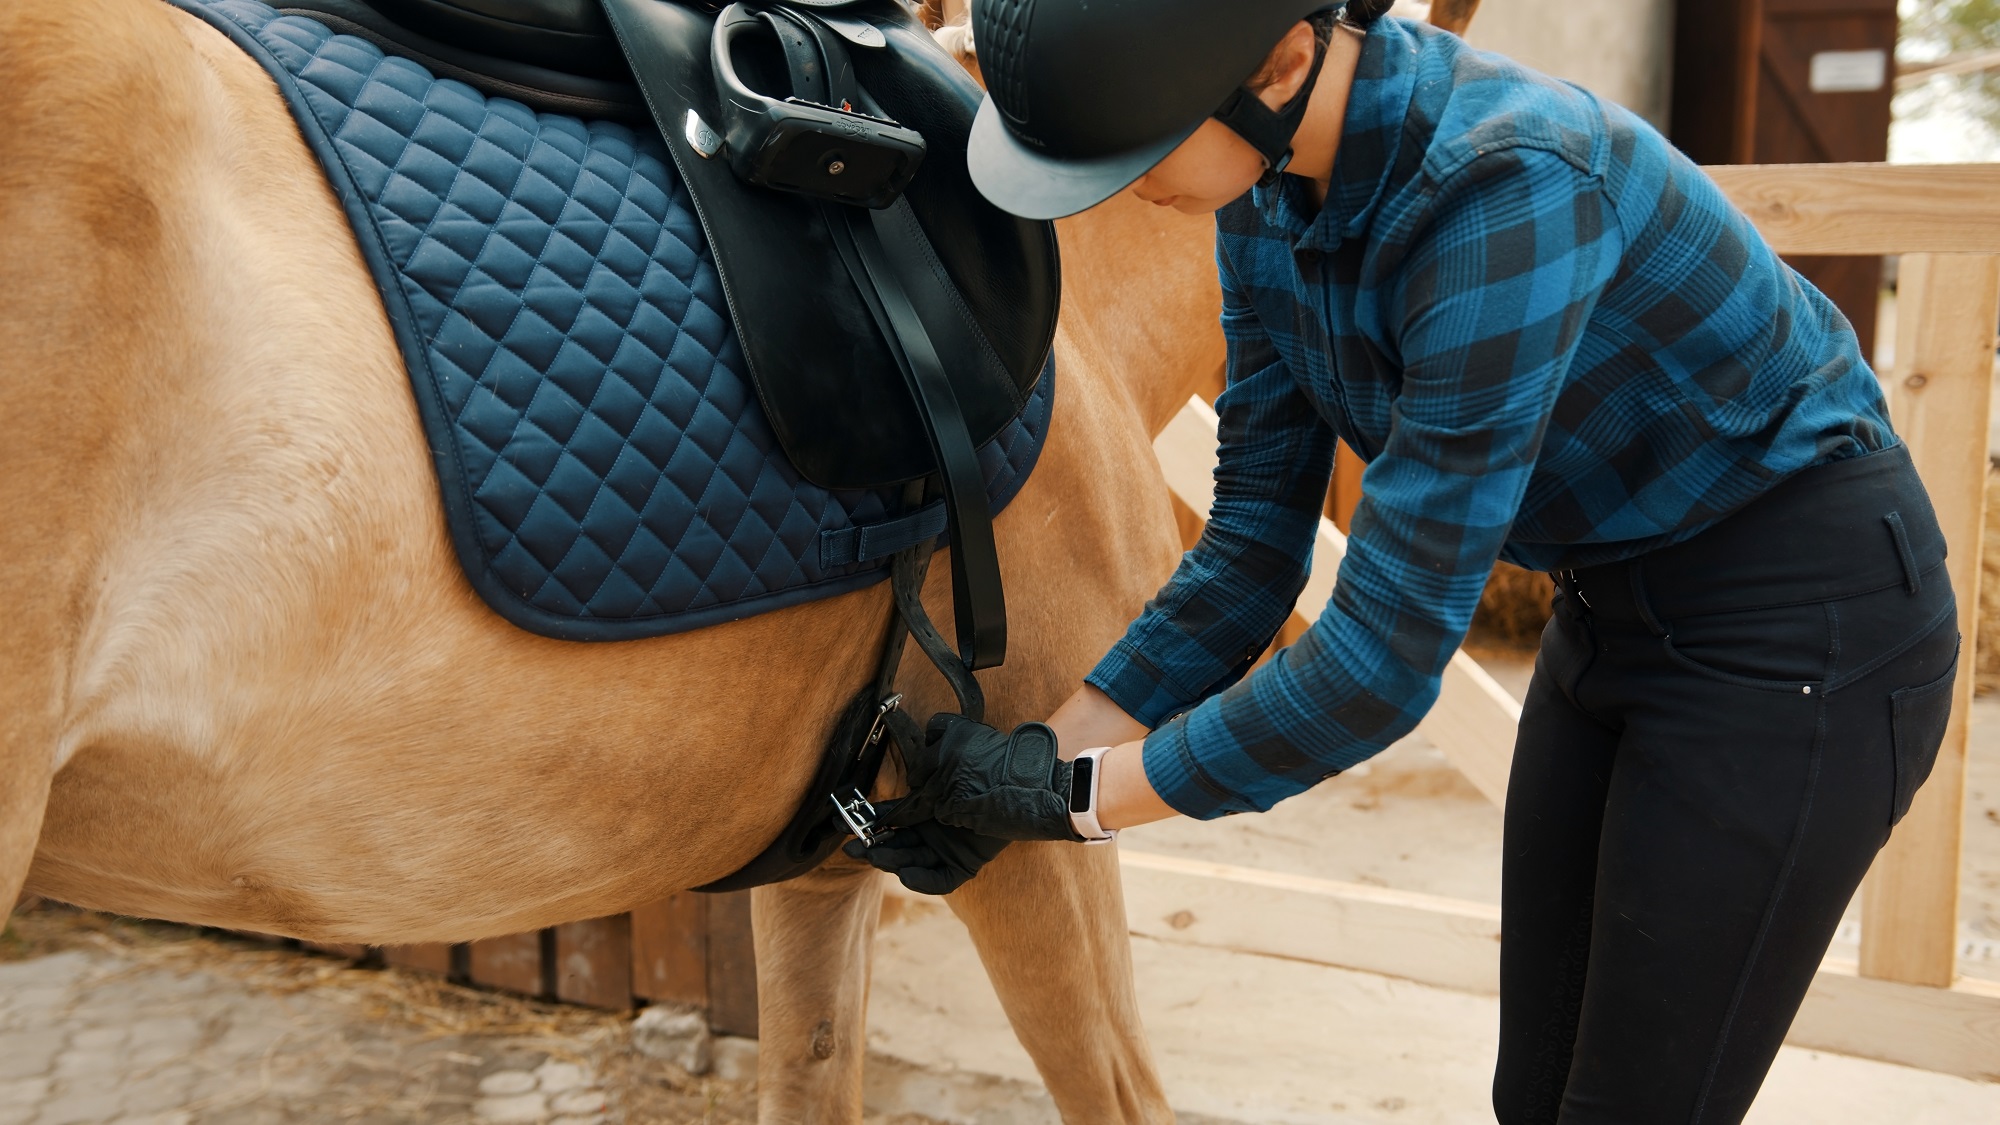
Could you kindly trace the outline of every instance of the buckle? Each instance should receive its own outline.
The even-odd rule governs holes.
[[[878,815],[876,809],[859,789],[854,789],[848,801],[843,801],[838,792],[830,796],[840,818],[851,834],[860,840],[865,847],[873,847],[877,838]]]
[[[890,696],[881,703],[864,743],[864,749],[871,748],[878,744],[886,730],[886,721],[889,714],[899,709],[905,698],[904,693],[897,693]]]

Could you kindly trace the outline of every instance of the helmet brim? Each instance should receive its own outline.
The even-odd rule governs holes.
[[[1007,128],[991,96],[981,103],[969,138],[968,165],[972,181],[988,200],[1004,211],[1030,220],[1049,220],[1067,217],[1098,205],[1133,184],[1161,162],[1200,127],[1200,121],[1166,140],[1115,156],[1087,159],[1059,158],[1034,150],[1017,139]]]

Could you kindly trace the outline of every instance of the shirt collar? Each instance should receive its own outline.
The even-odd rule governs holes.
[[[1295,248],[1332,252],[1346,239],[1364,235],[1385,193],[1414,95],[1421,42],[1395,19],[1385,18],[1377,22],[1364,38],[1328,199],[1315,217],[1306,179],[1284,173],[1271,188],[1253,188],[1253,201],[1266,225],[1294,241]]]

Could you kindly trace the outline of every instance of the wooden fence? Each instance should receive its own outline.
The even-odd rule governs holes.
[[[718,1034],[755,1037],[759,1028],[749,892],[712,895],[684,892],[664,901],[621,915],[566,924],[539,931],[456,945],[435,944],[387,947],[378,950],[384,964],[535,998],[621,1011],[649,1003],[667,1003],[706,1011],[711,1029]],[[309,949],[359,959],[372,952],[364,946],[306,944]]]

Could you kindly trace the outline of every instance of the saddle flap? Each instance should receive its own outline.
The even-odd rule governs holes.
[[[820,202],[742,183],[728,161],[691,144],[688,112],[712,126],[725,119],[711,74],[713,16],[688,6],[654,0],[601,0],[657,120],[701,218],[761,405],[787,455],[805,478],[828,488],[877,488],[921,478],[937,470],[919,409],[912,403],[895,358],[831,240]],[[898,263],[939,280],[914,292],[920,314],[945,358],[974,441],[985,443],[1020,414],[1052,348],[1060,280],[1053,226],[1008,216],[985,201],[971,182],[964,155],[981,88],[895,0],[796,0],[802,7],[839,9],[843,18],[863,20],[883,33],[883,48],[852,52],[856,77],[885,114],[923,137],[928,153],[903,193],[935,252],[928,263]]]

